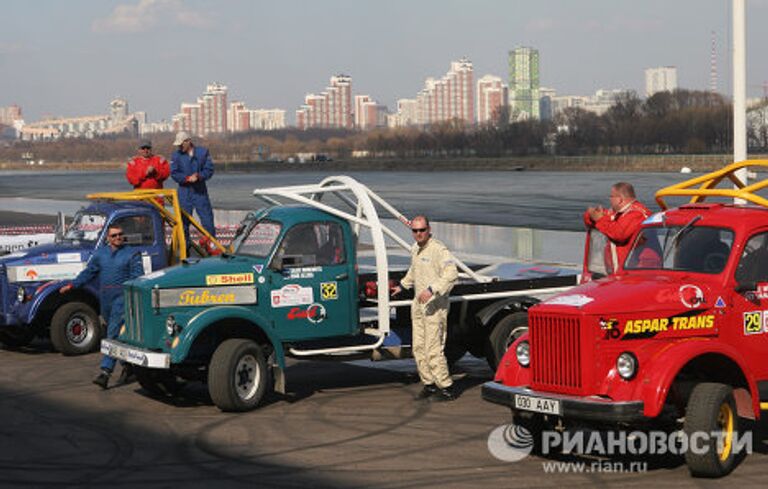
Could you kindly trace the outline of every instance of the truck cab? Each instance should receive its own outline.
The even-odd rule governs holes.
[[[169,212],[155,201],[166,196],[171,204],[176,199],[174,190],[159,190],[94,195],[95,202],[79,210],[69,225],[54,243],[38,246],[0,257],[0,342],[11,347],[25,346],[36,336],[49,336],[55,349],[66,355],[76,355],[91,352],[98,348],[104,330],[99,319],[98,280],[62,295],[59,291],[62,280],[70,280],[83,270],[92,254],[100,247],[106,246],[106,230],[112,224],[120,225],[126,234],[126,245],[134,247],[141,255],[145,274],[163,268],[177,259],[167,244],[176,233],[173,229],[167,234],[166,226],[169,220]]]
[[[515,422],[539,435],[556,424],[577,429],[585,427],[619,428],[657,426],[683,430],[687,435],[715,430],[723,433],[724,444],[710,443],[705,454],[687,450],[685,457],[692,475],[714,477],[730,473],[739,457],[731,444],[739,431],[739,417],[758,419],[768,397],[768,366],[763,359],[768,350],[768,210],[763,199],[749,191],[715,190],[716,183],[731,175],[745,166],[744,162],[658,192],[657,198],[663,210],[646,219],[621,270],[612,275],[593,280],[540,303],[529,310],[529,331],[513,344],[501,362],[493,381],[482,386],[485,400],[511,407]],[[759,206],[702,202],[706,197],[740,197]],[[665,196],[695,196],[689,204],[667,210]]]

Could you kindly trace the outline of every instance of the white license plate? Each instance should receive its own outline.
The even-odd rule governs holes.
[[[522,410],[548,414],[561,415],[561,410],[560,401],[524,395],[516,394],[515,397],[515,408]]]

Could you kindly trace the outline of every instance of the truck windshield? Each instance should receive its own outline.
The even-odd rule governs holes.
[[[74,217],[73,221],[67,229],[63,237],[63,241],[96,241],[108,217],[103,214],[88,212],[78,211]]]
[[[281,231],[281,224],[274,221],[256,221],[252,220],[243,222],[232,242],[232,248],[236,254],[242,254],[260,257],[264,257],[268,255]]]
[[[723,228],[700,226],[692,226],[685,230],[683,226],[655,226],[644,228],[639,235],[625,264],[625,270],[658,269],[714,274],[720,273],[727,263],[733,242],[733,231]]]

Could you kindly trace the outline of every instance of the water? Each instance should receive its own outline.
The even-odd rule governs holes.
[[[371,188],[407,216],[423,213],[436,221],[541,229],[579,231],[583,229],[581,214],[587,206],[597,204],[608,205],[609,186],[617,181],[628,181],[635,186],[639,199],[654,210],[653,194],[660,188],[683,180],[683,175],[671,173],[568,172],[376,172],[347,173]],[[7,210],[35,212],[35,209],[16,208],[19,201],[7,200],[13,198],[83,201],[86,193],[130,189],[121,171],[89,172],[48,172],[0,171],[0,204]],[[208,183],[212,204],[219,209],[252,209],[262,205],[251,194],[253,188],[315,183],[330,174],[321,172],[278,171],[266,172],[216,174]]]

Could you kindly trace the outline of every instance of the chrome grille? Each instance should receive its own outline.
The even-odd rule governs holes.
[[[142,337],[141,326],[142,322],[141,299],[140,290],[130,287],[126,287],[124,293],[126,305],[125,306],[125,311],[126,315],[125,320],[127,339],[134,341],[141,341]]]
[[[582,350],[580,328],[580,317],[549,314],[541,314],[531,311],[529,318],[531,351],[532,385],[534,389],[550,390],[563,393],[580,394],[584,386],[582,367],[587,360]]]

